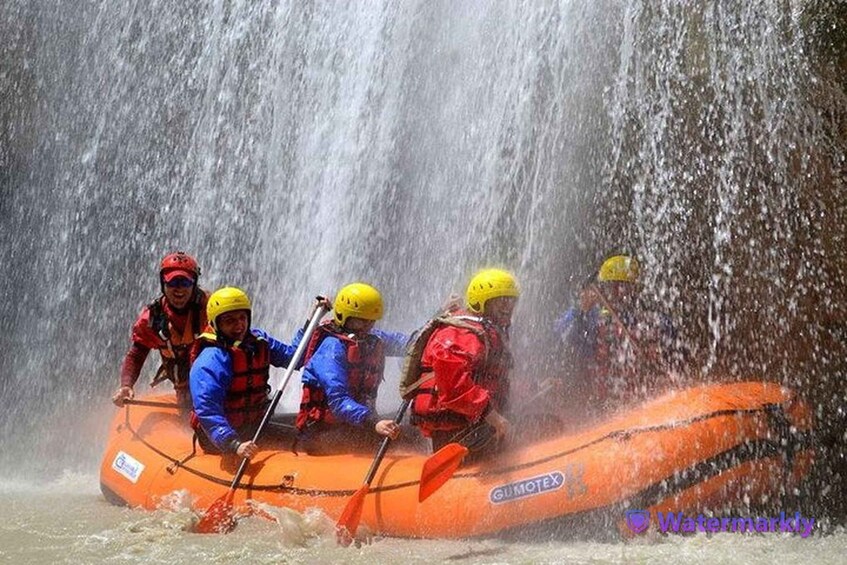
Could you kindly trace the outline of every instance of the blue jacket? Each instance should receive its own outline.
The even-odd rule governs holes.
[[[368,407],[357,402],[351,397],[348,387],[347,354],[345,344],[337,337],[327,336],[320,344],[306,365],[302,375],[303,385],[319,386],[325,393],[330,411],[336,420],[354,425],[362,425],[370,417],[375,416]],[[405,347],[409,338],[405,334],[374,329],[370,333],[383,341],[386,356],[398,357],[405,355]],[[301,333],[298,334],[294,341],[299,342]]]
[[[200,353],[191,367],[189,381],[194,410],[203,428],[215,446],[224,451],[233,440],[244,441],[251,438],[240,438],[228,421],[224,412],[224,402],[233,377],[229,352],[219,347],[206,347]],[[268,343],[270,364],[277,367],[287,367],[296,349],[296,345],[288,345],[272,337],[262,330],[254,328],[250,330],[253,335],[263,339]]]

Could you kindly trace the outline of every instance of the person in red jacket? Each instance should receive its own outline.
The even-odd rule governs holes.
[[[509,423],[505,416],[509,398],[509,371],[512,365],[508,333],[514,308],[520,293],[517,281],[510,272],[498,269],[488,269],[480,272],[471,280],[466,293],[468,311],[456,311],[436,320],[436,327],[426,343],[420,362],[420,377],[412,406],[412,422],[420,428],[423,435],[431,438],[433,452],[452,441],[458,441],[473,451],[488,452],[498,445],[509,429]]]
[[[134,397],[134,386],[138,379],[143,365],[150,351],[154,349],[160,353],[161,365],[151,384],[155,386],[165,379],[173,382],[179,405],[187,409],[191,407],[191,398],[188,391],[189,357],[191,346],[203,331],[207,323],[206,313],[207,293],[197,286],[200,270],[196,259],[180,251],[165,256],[161,263],[159,276],[162,295],[143,308],[132,328],[131,345],[124,358],[120,375],[120,388],[112,395],[112,401],[118,406],[123,406],[124,402]]]

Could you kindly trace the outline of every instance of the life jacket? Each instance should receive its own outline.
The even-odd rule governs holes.
[[[512,366],[512,357],[509,349],[508,334],[486,318],[464,314],[439,316],[427,323],[409,346],[410,356],[404,368],[408,372],[403,375],[401,392],[405,399],[413,395],[411,422],[421,428],[425,435],[437,430],[457,430],[471,424],[465,416],[442,408],[439,401],[439,393],[432,367],[422,365],[423,353],[433,334],[442,327],[451,326],[469,330],[484,346],[483,360],[473,370],[473,381],[490,392],[492,408],[505,412],[508,396],[509,386],[508,373]]]
[[[347,386],[350,397],[358,403],[368,407],[374,414],[379,384],[383,379],[385,360],[384,342],[375,335],[371,334],[361,337],[346,333],[331,319],[320,324],[311,337],[305,351],[303,365],[311,359],[325,338],[331,336],[340,340],[345,347],[346,353]],[[300,408],[295,425],[301,431],[307,427],[319,422],[330,424],[337,422],[329,408],[324,388],[310,383],[303,386]]]
[[[597,312],[594,358],[588,366],[590,379],[593,383],[593,395],[595,400],[602,402],[617,402],[624,399],[636,397],[642,380],[637,361],[637,353],[629,336],[636,333],[638,329],[636,324],[632,324],[628,316],[617,317],[602,306]],[[621,324],[627,324],[625,329]]]
[[[231,426],[236,429],[244,425],[256,423],[261,420],[271,401],[268,395],[270,391],[269,379],[270,355],[267,341],[250,333],[243,341],[227,344],[223,343],[214,332],[204,332],[200,337],[192,354],[193,359],[206,347],[217,347],[227,352],[230,357],[233,376],[224,401],[224,414]],[[199,420],[192,416],[192,424],[196,430],[199,426]]]
[[[190,365],[190,350],[195,340],[199,338],[206,323],[205,303],[207,298],[205,292],[198,289],[187,306],[188,312],[186,321],[182,332],[177,332],[164,307],[165,296],[160,297],[147,306],[150,318],[149,325],[154,334],[161,340],[162,344],[158,349],[161,357],[161,364],[151,383],[151,388],[166,380],[172,381],[177,394],[187,396]]]

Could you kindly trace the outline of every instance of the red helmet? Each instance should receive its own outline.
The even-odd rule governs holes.
[[[200,269],[195,258],[181,251],[166,255],[161,263],[160,270],[160,278],[163,284],[175,278],[182,276],[196,281],[200,275]]]

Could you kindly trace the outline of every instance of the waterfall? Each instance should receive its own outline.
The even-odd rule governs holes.
[[[431,1],[345,3],[264,1],[46,3],[13,0],[0,6],[0,160],[0,258],[3,268],[1,466],[19,468],[22,453],[33,453],[28,468],[89,464],[97,458],[131,324],[141,307],[157,295],[157,262],[167,252],[181,248],[200,259],[203,286],[240,285],[255,298],[255,324],[286,340],[302,322],[312,297],[358,279],[376,285],[386,297],[385,327],[409,332],[423,323],[451,292],[460,292],[476,268],[501,265],[517,272],[524,290],[513,330],[520,379],[537,379],[556,366],[552,323],[578,285],[610,252],[634,252],[644,265],[645,292],[675,317],[695,353],[696,378],[769,378],[800,388],[834,389],[838,377],[826,345],[830,330],[821,308],[844,312],[844,183],[843,86],[827,84],[809,48],[811,1],[726,3],[695,0],[488,3]],[[67,429],[82,439],[68,442]]]

